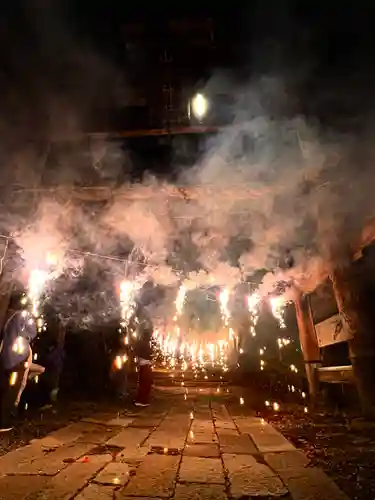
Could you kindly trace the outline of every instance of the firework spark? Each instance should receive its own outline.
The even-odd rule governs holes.
[[[281,329],[285,329],[286,325],[284,317],[285,313],[285,308],[287,303],[282,296],[279,296],[275,297],[271,297],[270,300],[271,311],[274,317],[277,321]]]
[[[253,337],[257,336],[256,335],[256,328],[255,330],[259,317],[259,307],[261,299],[260,295],[258,293],[248,294],[247,301],[248,305],[248,309],[250,316],[251,325],[250,326],[250,331]]]

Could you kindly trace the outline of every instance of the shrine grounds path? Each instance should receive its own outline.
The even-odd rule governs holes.
[[[0,500],[108,500],[112,499],[127,500],[167,499],[182,500],[217,500],[257,498],[269,499],[280,497],[287,500],[345,500],[349,499],[321,469],[312,466],[306,456],[272,426],[243,405],[228,389],[213,387],[181,387],[160,385],[154,389],[154,399],[151,406],[143,409],[109,410],[67,425],[39,439],[32,440],[28,445],[11,451],[0,457]]]

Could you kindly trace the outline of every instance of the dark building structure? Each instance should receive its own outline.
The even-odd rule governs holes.
[[[144,22],[125,24],[123,30],[126,50],[124,55],[126,76],[129,87],[127,91],[128,102],[124,110],[124,117],[128,118],[126,126],[133,128],[135,124],[140,128],[164,128],[168,130],[172,127],[188,124],[188,103],[195,90],[199,85],[203,85],[209,76],[208,69],[215,64],[215,37],[213,20],[208,18],[197,20],[166,20],[160,24]]]
[[[123,82],[116,108],[109,112],[103,113],[98,109],[98,119],[92,122],[92,131],[99,132],[140,130],[162,130],[170,134],[176,128],[196,126],[216,126],[229,122],[231,117],[229,111],[233,99],[227,85],[215,84],[207,97],[210,103],[209,111],[202,122],[198,123],[189,113],[189,102],[195,94],[206,91],[212,77],[228,68],[236,65],[236,59],[241,52],[241,40],[232,40],[228,43],[228,31],[223,29],[221,20],[202,15],[187,17],[173,17],[165,16],[155,19],[147,16],[122,23],[117,32],[116,64],[123,76]],[[103,122],[104,113],[108,118]]]

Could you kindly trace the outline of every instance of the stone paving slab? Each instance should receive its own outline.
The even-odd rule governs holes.
[[[180,461],[180,456],[156,455],[147,455],[137,470],[136,475],[132,477],[127,485],[119,494],[118,498],[123,499],[129,496],[154,497],[168,498],[173,495],[178,466]]]
[[[259,425],[253,425],[248,433],[252,439],[259,451],[263,453],[279,452],[292,451],[296,450],[293,444],[289,441],[279,432],[273,427],[267,423],[262,423]]]
[[[178,484],[176,487],[175,493],[172,500],[227,500],[228,498],[225,492],[224,486],[215,485],[189,484]]]
[[[308,466],[310,462],[306,455],[298,450],[290,451],[275,453],[268,453],[264,454],[264,460],[271,468],[277,472],[290,469],[297,469],[304,468]]]
[[[184,450],[184,455],[188,456],[192,456],[206,458],[219,458],[219,446],[215,443],[209,443],[205,444],[187,444]]]
[[[109,462],[99,473],[95,478],[94,482],[104,485],[125,486],[130,478],[130,470],[128,464],[119,462]]]
[[[248,435],[239,436],[241,435],[235,435],[219,434],[219,444],[221,453],[232,454],[254,454],[259,453],[255,445]]]
[[[135,432],[134,429],[129,428],[125,428],[125,429],[121,431],[116,435],[107,441],[106,445],[113,446],[117,446],[121,448],[133,448],[141,444],[148,437],[150,433],[150,429],[137,429]]]
[[[40,491],[42,489],[46,486],[49,479],[51,479],[46,476],[5,476],[0,478],[0,498],[3,500],[24,500],[27,496],[34,492]]]
[[[42,438],[40,438],[34,439],[30,441],[30,444],[40,445],[44,450],[48,450],[55,449],[63,445],[62,444],[58,439],[57,439],[49,435],[46,436]]]
[[[8,474],[35,475],[41,474],[46,475],[54,475],[67,467],[71,463],[75,461],[80,457],[86,454],[92,448],[92,444],[84,443],[76,443],[76,444],[59,447],[54,451],[46,454],[33,460],[19,464],[14,462],[12,470],[7,471]]]
[[[210,484],[214,483],[219,484],[225,484],[224,473],[222,463],[220,458],[205,458],[199,457],[183,456],[180,467],[179,474],[179,481],[181,482]]]
[[[131,424],[128,425],[133,428],[154,428],[159,426],[162,421],[163,417],[160,417],[156,418],[145,418],[133,419],[131,423]]]
[[[73,500],[113,500],[115,493],[115,486],[105,486],[98,484],[92,483],[83,489]]]
[[[117,412],[118,413],[112,411],[108,412],[101,412],[96,414],[95,417],[91,417],[83,418],[81,422],[97,424],[107,425],[108,421],[119,417],[119,413]]]
[[[129,464],[134,465],[139,465],[147,454],[151,451],[149,446],[135,446],[133,447],[124,448],[121,452],[116,455],[115,461]]]
[[[117,427],[108,428],[101,426],[103,428],[94,431],[85,433],[78,438],[75,442],[91,443],[96,445],[103,444],[113,437],[116,436],[121,428]]]
[[[278,471],[279,474],[290,493],[293,500],[350,500],[338,487],[321,469],[313,468],[295,469],[291,468]]]
[[[247,434],[252,430],[254,426],[258,426],[267,423],[262,418],[250,416],[236,416],[238,417],[233,417],[233,419],[236,425],[240,432],[240,434]]]
[[[114,461],[117,462],[125,463],[133,467],[137,466],[143,461],[144,457],[150,453],[150,447],[146,446],[136,446],[132,447],[128,447],[121,450],[114,455]]]
[[[46,451],[40,443],[34,443],[29,445],[12,451],[0,457],[0,473],[5,474],[13,473],[12,472],[15,468],[15,464],[20,464],[31,462],[34,458],[45,457]]]
[[[172,448],[178,449],[182,449],[184,446],[186,438],[187,428],[183,429],[179,429],[177,434],[172,431],[168,433],[164,431],[159,431],[157,430],[150,435],[145,444],[151,447]]]
[[[224,466],[228,473],[231,494],[234,499],[239,499],[246,496],[253,497],[265,496],[266,497],[286,495],[288,492],[282,482],[270,468],[263,464],[257,462],[255,458],[249,455],[229,455],[223,454]]]
[[[213,443],[217,442],[217,438],[212,421],[203,421],[193,420],[191,426],[190,431],[188,437],[188,443]]]
[[[129,427],[127,426],[131,425],[134,420],[134,417],[129,418],[121,417],[118,416],[118,417],[108,420],[105,425],[110,426]]]
[[[85,433],[91,432],[97,428],[95,423],[81,421],[74,423],[70,424],[49,434],[48,438],[53,438],[60,446],[71,443],[75,441],[82,435]]]
[[[46,487],[25,497],[25,500],[70,500],[79,490],[83,488],[92,477],[112,459],[111,455],[103,455],[96,458],[98,459],[92,459],[88,462],[78,462],[70,465],[60,473],[50,479]]]

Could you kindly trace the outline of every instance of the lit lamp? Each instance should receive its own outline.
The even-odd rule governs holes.
[[[198,121],[202,121],[206,116],[208,112],[209,108],[209,101],[203,94],[199,93],[192,98],[190,103],[189,104],[189,117],[191,117],[191,113]]]

